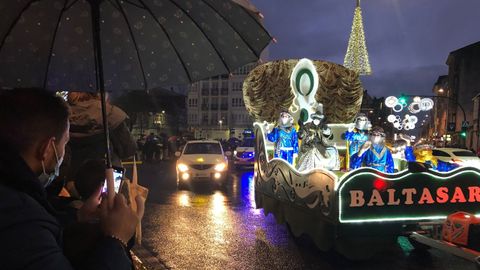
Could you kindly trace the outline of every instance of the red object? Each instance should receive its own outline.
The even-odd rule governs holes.
[[[380,191],[385,190],[387,187],[387,182],[385,180],[379,179],[375,179],[377,180],[374,180],[373,184],[374,188]]]
[[[456,212],[456,213],[449,215],[443,226],[442,231],[442,238],[446,241],[456,244],[464,246],[468,246],[469,238],[469,232],[470,226],[476,224],[480,224],[480,218],[475,217],[475,215],[469,213],[463,212]]]

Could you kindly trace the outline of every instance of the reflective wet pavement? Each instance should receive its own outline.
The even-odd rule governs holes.
[[[400,240],[400,245],[383,252],[370,261],[358,262],[351,262],[332,252],[326,253],[318,251],[308,238],[293,238],[284,224],[276,224],[273,215],[265,217],[261,209],[255,209],[252,171],[232,171],[232,176],[225,188],[218,190],[207,184],[197,184],[189,190],[177,190],[176,185],[174,162],[164,162],[155,164],[144,164],[139,167],[140,184],[147,186],[150,190],[146,212],[143,222],[143,245],[168,267],[174,269],[388,269],[475,269],[473,264],[440,251],[414,252],[408,242]]]

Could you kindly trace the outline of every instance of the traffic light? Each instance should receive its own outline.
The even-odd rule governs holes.
[[[398,99],[400,104],[405,105],[407,104],[407,97],[403,94],[402,93]]]
[[[467,127],[462,127],[460,134],[461,137],[466,138],[467,136]]]

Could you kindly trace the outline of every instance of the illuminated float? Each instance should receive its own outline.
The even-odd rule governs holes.
[[[461,167],[448,172],[439,172],[426,168],[419,170],[400,157],[393,156],[395,167],[394,173],[385,173],[373,168],[365,167],[349,170],[349,147],[344,139],[346,132],[351,131],[362,101],[363,90],[357,73],[333,63],[303,59],[268,62],[258,66],[247,77],[243,86],[245,104],[250,115],[255,119],[254,130],[256,143],[254,172],[255,186],[255,200],[257,208],[263,208],[266,215],[272,212],[278,223],[286,223],[295,236],[308,235],[320,250],[327,251],[333,249],[351,259],[367,259],[386,246],[396,243],[397,237],[413,230],[417,230],[426,222],[434,224],[443,222],[448,215],[456,211],[463,211],[480,215],[480,169],[471,167]],[[278,123],[279,114],[287,111],[292,117],[296,131],[308,125],[312,135],[325,142],[321,151],[310,153],[307,159],[314,167],[297,164],[300,158],[296,158],[291,164],[282,158],[274,158],[276,147],[266,136]],[[327,124],[316,131],[311,124],[318,118],[320,106]],[[338,160],[338,166],[319,166],[317,161],[329,165],[327,158]],[[301,154],[305,139],[298,143]]]

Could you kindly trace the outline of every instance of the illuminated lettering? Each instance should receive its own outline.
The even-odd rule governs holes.
[[[363,191],[357,190],[354,190],[350,191],[350,193],[351,198],[350,207],[361,207],[365,204],[364,195]]]
[[[472,186],[474,187],[468,187],[469,193],[469,202],[480,202],[480,188],[476,186]]]
[[[402,194],[405,195],[405,203],[403,204],[409,205],[413,204],[413,200],[412,197],[414,196],[412,195],[417,193],[415,188],[407,188],[409,189],[404,189],[402,190]]]
[[[388,201],[387,205],[399,205],[400,203],[400,199],[395,200],[395,191],[397,190],[393,189],[387,189],[388,195]]]
[[[418,202],[418,204],[424,204],[426,202],[427,204],[431,204],[435,203],[430,192],[428,188],[424,188],[421,196]]]
[[[465,196],[464,195],[460,187],[456,187],[455,190],[454,195],[453,195],[451,200],[450,201],[451,203],[462,202],[466,202]]]
[[[378,190],[376,189],[375,188],[372,192],[372,195],[368,204],[366,205],[371,206],[373,206],[375,204],[378,206],[383,206],[384,204],[383,200]]]
[[[436,199],[437,203],[446,203],[448,201],[449,197],[448,192],[448,188],[446,187],[441,187],[437,189],[436,194]]]

